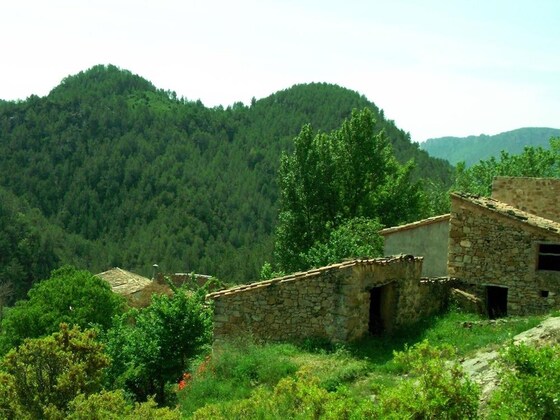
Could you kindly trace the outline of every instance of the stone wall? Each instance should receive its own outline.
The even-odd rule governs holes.
[[[558,197],[560,197],[560,179],[548,178],[507,177],[496,177],[493,182],[492,189],[492,198],[499,201],[506,203],[521,210],[549,219],[560,222],[560,207],[558,204]]]
[[[372,298],[372,289],[377,288],[381,291],[379,295],[382,301],[379,308],[384,326],[389,330],[410,323],[441,309],[447,300],[449,289],[445,281],[420,281],[422,259],[409,256],[351,261],[276,279],[261,282],[209,294],[207,298],[214,301],[214,340],[218,341],[238,335],[248,334],[263,340],[299,340],[312,337],[323,338],[337,342],[359,339],[370,331],[370,309]]]
[[[426,277],[438,277],[447,275],[447,259],[449,228],[449,214],[438,216],[401,226],[393,227],[381,230],[380,233],[384,238],[384,255],[394,255],[402,253],[416,255],[420,255],[424,258],[422,275]]]
[[[560,243],[560,224],[521,211],[494,200],[452,194],[448,270],[450,276],[458,278],[471,285],[471,290],[478,292],[479,297],[485,300],[486,296],[480,296],[487,286],[496,286],[507,287],[507,314],[518,315],[544,312],[560,306],[560,271],[537,271],[538,247],[540,243]]]

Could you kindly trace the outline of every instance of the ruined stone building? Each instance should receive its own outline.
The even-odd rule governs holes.
[[[445,215],[381,231],[385,239],[385,253],[405,252],[424,257],[424,276],[445,276],[456,279],[455,286],[477,301],[476,307],[491,317],[541,313],[560,306],[560,179],[497,177],[492,185],[492,199],[457,193],[451,195],[451,215]]]
[[[214,303],[214,339],[219,340],[237,335],[250,334],[260,339],[295,340],[314,337],[338,341],[352,341],[370,333],[374,334],[412,323],[445,307],[450,295],[466,297],[481,311],[492,317],[541,313],[560,306],[560,183],[559,179],[516,178],[500,177],[493,182],[492,199],[457,193],[451,195],[451,213],[381,231],[385,241],[385,255],[396,255],[391,257],[350,261],[283,277],[211,293],[206,297]]]
[[[445,303],[448,289],[445,281],[421,281],[422,259],[404,255],[395,257],[349,261],[266,281],[241,286],[209,294],[208,299],[214,300],[214,340],[220,340],[227,337],[246,334],[265,340],[299,340],[307,338],[323,338],[337,342],[355,340],[369,333],[378,333],[411,323],[440,310]]]
[[[498,177],[493,182],[492,198],[477,197],[461,194],[452,194],[448,254],[448,275],[460,279],[466,289],[479,299],[490,317],[541,313],[560,307],[560,185],[560,179],[518,178]]]

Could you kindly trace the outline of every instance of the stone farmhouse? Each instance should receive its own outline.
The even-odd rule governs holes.
[[[471,300],[478,309],[492,318],[508,315],[520,315],[543,312],[560,307],[560,179],[497,177],[492,184],[492,199],[457,193],[451,194],[451,214],[380,231],[385,240],[385,253],[402,252],[425,256],[424,265],[424,276],[448,276],[455,279],[456,293]]]
[[[307,338],[323,338],[336,342],[352,341],[370,333],[376,334],[417,321],[421,318],[440,311],[445,304],[449,289],[446,278],[440,281],[421,279],[422,259],[407,255],[384,258],[353,260],[279,278],[241,286],[209,294],[207,298],[214,301],[214,340],[219,341],[223,338],[246,334],[265,340],[301,340]]]
[[[497,177],[493,183],[492,198],[475,197],[462,194],[452,194],[448,252],[448,275],[460,279],[465,290],[469,291],[481,302],[484,309],[491,318],[508,315],[521,315],[545,312],[560,306],[560,179],[552,179]]]
[[[257,338],[268,340],[299,340],[312,337],[319,337],[340,342],[358,339],[369,333],[389,332],[397,327],[413,323],[444,308],[452,296],[491,317],[537,313],[560,307],[560,208],[557,201],[560,196],[560,179],[551,179],[498,177],[494,180],[492,199],[457,193],[451,194],[451,213],[405,225],[381,230],[385,240],[385,254],[393,257],[354,260],[275,279],[236,287],[209,294],[207,298],[214,302],[214,341],[242,334],[250,334]]]

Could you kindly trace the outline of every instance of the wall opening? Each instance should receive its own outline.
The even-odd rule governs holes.
[[[379,335],[391,331],[394,323],[395,309],[396,304],[395,295],[395,283],[391,283],[381,286],[370,289],[370,300],[369,323],[369,333],[373,335]]]
[[[560,244],[539,244],[538,257],[538,261],[537,270],[543,270],[560,271]]]
[[[507,301],[508,289],[505,287],[491,286],[487,286],[487,301],[488,315],[490,319],[494,319],[503,317],[507,316]]]

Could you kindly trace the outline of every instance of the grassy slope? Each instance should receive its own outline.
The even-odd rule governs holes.
[[[435,346],[450,344],[456,349],[458,358],[465,358],[482,348],[500,346],[520,332],[535,327],[543,317],[509,318],[501,322],[487,321],[475,315],[456,312],[450,312],[440,316],[433,317],[388,337],[370,337],[347,346],[333,346],[310,341],[300,346],[289,344],[275,344],[259,345],[249,342],[239,342],[214,351],[211,359],[207,359],[194,371],[186,389],[178,395],[184,415],[189,416],[197,409],[207,404],[224,402],[248,397],[259,387],[270,389],[283,377],[304,371],[312,375],[325,390],[334,391],[342,386],[358,398],[369,398],[384,387],[392,387],[400,381],[402,370],[393,357],[395,351],[401,351],[425,339]]]

